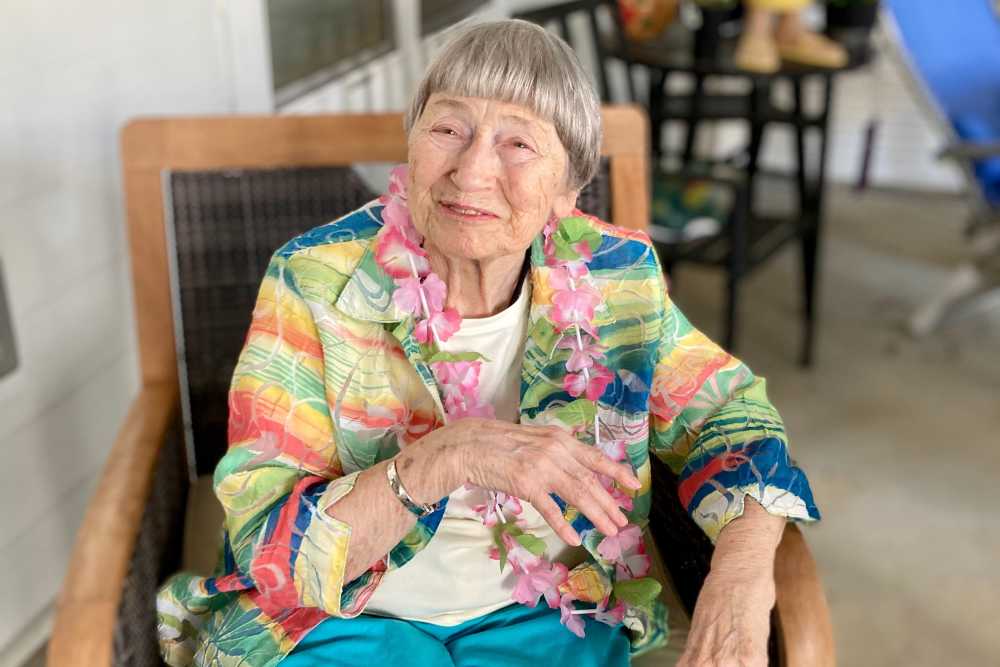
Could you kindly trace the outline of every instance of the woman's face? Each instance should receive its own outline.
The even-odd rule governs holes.
[[[432,94],[409,137],[409,182],[408,201],[414,225],[440,252],[449,257],[480,260],[524,252],[552,214],[562,218],[572,213],[578,192],[567,187],[567,155],[552,123],[538,117],[526,107],[487,99]]]

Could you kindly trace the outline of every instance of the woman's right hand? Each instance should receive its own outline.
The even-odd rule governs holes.
[[[438,429],[421,439],[421,445],[431,445],[444,454],[438,462],[446,467],[445,479],[452,490],[466,483],[506,493],[530,503],[565,543],[576,546],[580,544],[580,537],[564,518],[558,506],[549,494],[554,493],[585,515],[602,534],[614,535],[629,522],[616,502],[596,478],[598,474],[612,478],[624,488],[639,489],[640,483],[628,465],[612,461],[597,448],[584,444],[558,427],[525,425],[487,419],[466,418]]]

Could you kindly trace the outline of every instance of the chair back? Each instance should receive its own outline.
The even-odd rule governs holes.
[[[406,143],[401,114],[146,119],[130,123],[123,133],[123,163],[143,382],[177,381],[179,385],[187,458],[191,474],[210,474],[227,447],[228,386],[251,319],[257,290],[272,253],[288,239],[346,213],[377,196],[351,166],[375,163],[398,163],[406,160]],[[645,117],[636,107],[608,107],[603,110],[604,133],[602,170],[580,196],[580,209],[626,227],[645,229],[648,217]]]
[[[945,4],[938,0],[885,0],[890,29],[903,52],[907,63],[934,109],[957,137],[970,142],[997,142],[1000,138],[1000,17],[996,0],[951,0]],[[1000,204],[1000,157],[977,161],[974,167],[975,178],[985,198],[994,205]]]

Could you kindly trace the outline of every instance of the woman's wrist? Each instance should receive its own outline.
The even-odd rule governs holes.
[[[396,472],[411,498],[418,503],[433,505],[462,485],[460,460],[461,448],[441,441],[440,437],[436,438],[426,436],[405,448],[396,458]]]

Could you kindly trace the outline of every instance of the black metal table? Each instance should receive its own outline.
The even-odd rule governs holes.
[[[737,293],[741,279],[789,241],[799,240],[802,252],[804,329],[801,363],[808,367],[814,358],[817,275],[826,175],[830,113],[836,75],[842,71],[801,66],[785,66],[773,75],[752,74],[734,66],[735,39],[720,40],[712,58],[695,58],[695,33],[673,29],[659,40],[639,44],[630,42],[619,55],[629,66],[638,65],[650,70],[649,103],[654,164],[662,163],[662,125],[668,121],[683,121],[687,127],[680,158],[685,167],[692,165],[698,127],[704,121],[745,120],[751,130],[743,169],[716,180],[730,181],[739,193],[728,233],[686,244],[660,245],[659,250],[666,264],[692,259],[729,268],[726,344],[735,346]],[[790,217],[762,216],[754,208],[754,186],[758,170],[758,158],[766,127],[777,124],[793,127],[795,135],[795,179],[798,198],[798,213]],[[749,85],[745,94],[714,93],[706,89],[706,80],[714,77],[740,78]],[[663,93],[670,77],[677,73],[694,79],[690,92],[678,95]],[[809,80],[818,80],[822,95],[817,110],[806,109],[805,87]],[[788,80],[792,89],[791,105],[780,105],[773,96],[776,81]],[[810,132],[817,136],[818,145],[815,151],[806,150]],[[864,64],[864,59],[853,54],[847,70]],[[715,163],[703,162],[709,174],[714,174]]]

